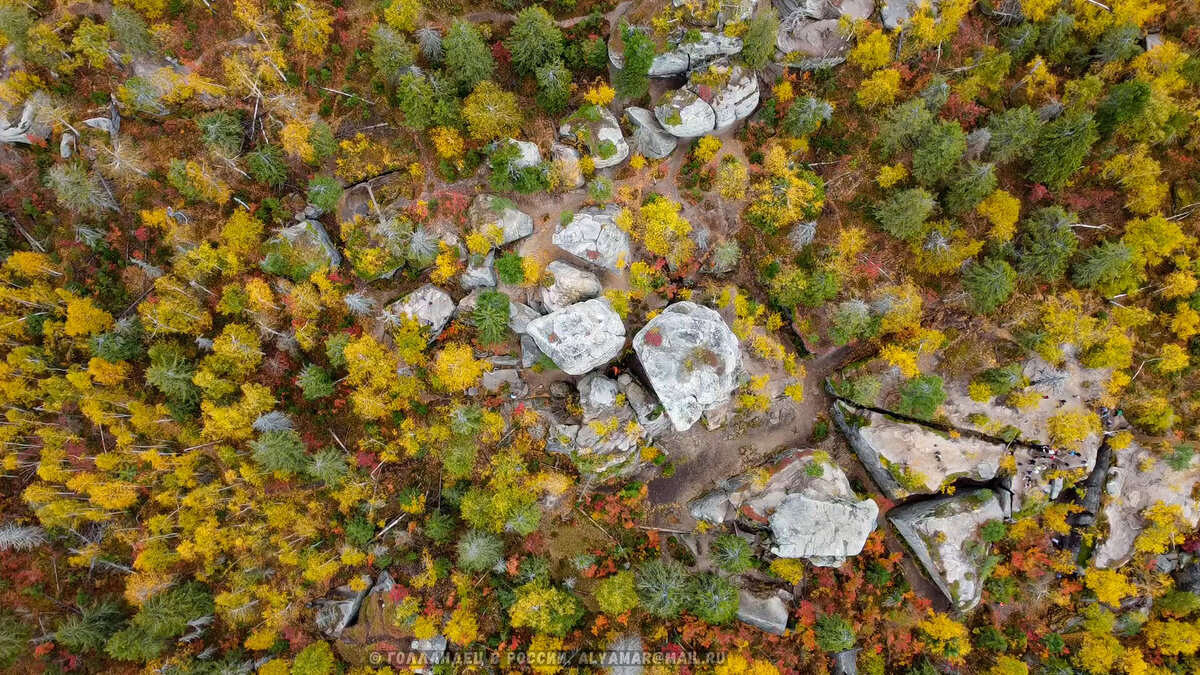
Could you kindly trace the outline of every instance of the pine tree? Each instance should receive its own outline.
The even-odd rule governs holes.
[[[1006,261],[996,258],[990,258],[981,263],[970,263],[963,268],[963,286],[969,295],[971,309],[978,313],[990,313],[1005,303],[1012,295],[1016,279],[1016,272]]]
[[[966,135],[957,121],[940,121],[931,126],[920,140],[913,154],[912,167],[912,175],[920,183],[927,186],[935,185],[945,179],[953,170],[966,150]]]
[[[445,53],[444,65],[452,81],[460,92],[472,91],[480,82],[491,78],[495,67],[494,60],[491,52],[477,28],[469,22],[460,20],[454,23],[443,42]]]
[[[1024,275],[1038,277],[1046,281],[1057,281],[1065,275],[1069,260],[1076,250],[1078,243],[1071,226],[1075,221],[1075,216],[1066,212],[1059,206],[1038,209],[1021,225],[1016,242],[1017,250],[1017,270]]]
[[[974,209],[995,190],[998,182],[995,174],[993,165],[974,162],[970,162],[959,170],[945,196],[945,207],[952,213],[961,213]]]
[[[538,4],[521,10],[517,15],[512,29],[505,44],[512,56],[512,63],[517,73],[526,74],[535,72],[538,68],[561,60],[563,49],[563,34],[547,11]]]
[[[13,523],[0,524],[0,551],[28,551],[44,544],[47,540],[44,530],[37,526],[20,526]]]
[[[1055,189],[1061,188],[1075,171],[1081,167],[1085,158],[1098,138],[1097,125],[1090,112],[1071,112],[1045,126],[1036,142],[1027,177]]]
[[[729,623],[736,617],[740,599],[738,590],[729,580],[712,573],[706,573],[693,576],[687,586],[687,608],[703,621],[710,624],[719,625]]]
[[[641,564],[636,570],[636,586],[641,606],[653,616],[664,619],[675,618],[683,608],[687,574],[682,565],[672,560],[665,561],[656,559]]]
[[[119,210],[112,194],[99,176],[89,171],[80,161],[53,165],[46,173],[43,183],[53,191],[59,203],[71,210],[84,215],[94,215],[107,210]]]
[[[463,570],[472,573],[484,572],[495,566],[502,558],[504,549],[503,543],[497,536],[485,531],[474,529],[464,534],[457,544],[457,566]]]
[[[991,159],[997,163],[1003,164],[1014,159],[1027,159],[1032,156],[1033,148],[1040,134],[1043,124],[1038,114],[1027,105],[990,115],[987,124],[991,134],[988,144]]]
[[[500,343],[504,341],[508,332],[507,324],[509,319],[510,305],[508,296],[501,292],[493,291],[485,291],[480,295],[472,317],[478,331],[480,342],[485,345],[491,345]]]
[[[733,534],[721,534],[716,537],[711,546],[713,559],[720,569],[730,574],[740,574],[752,568],[753,564],[752,552],[749,543],[740,536]]]
[[[896,193],[874,208],[874,216],[885,231],[892,235],[910,242],[918,239],[925,231],[925,223],[936,205],[933,195],[921,188],[911,188]]]
[[[766,10],[758,12],[751,18],[748,29],[743,37],[743,46],[741,57],[746,67],[753,71],[761,70],[768,64],[776,49],[777,34],[780,24],[779,15],[772,6]]]
[[[624,65],[617,74],[614,84],[617,95],[624,99],[638,100],[649,92],[649,71],[655,55],[654,43],[644,31],[622,24],[621,29]]]
[[[284,158],[282,149],[275,145],[263,145],[246,154],[247,169],[253,178],[272,187],[279,187],[287,180],[288,170]]]
[[[11,613],[5,610],[0,612],[0,669],[7,669],[14,666],[20,656],[27,649],[31,631],[28,623],[19,619]]]
[[[933,123],[933,117],[922,100],[914,99],[889,110],[881,124],[875,141],[884,160],[888,160],[902,149],[913,146],[922,138]]]
[[[306,196],[308,203],[323,212],[331,212],[335,210],[343,192],[341,185],[338,180],[330,176],[319,175],[312,178],[309,182]]]
[[[79,614],[67,617],[57,625],[54,635],[54,641],[75,653],[80,653],[102,649],[109,638],[120,629],[124,619],[119,604],[110,600],[102,600],[97,603],[79,608]]]
[[[297,383],[303,391],[305,399],[311,401],[327,397],[333,394],[335,387],[330,373],[320,366],[311,363],[306,365],[297,378]]]
[[[195,118],[201,134],[202,141],[209,150],[223,157],[232,158],[240,155],[243,137],[243,130],[240,116],[233,112],[223,111],[216,111]]]
[[[1133,250],[1123,242],[1106,241],[1098,245],[1082,251],[1079,259],[1073,267],[1071,281],[1077,286],[1093,288],[1107,296],[1117,295],[1135,289],[1139,282],[1141,276],[1137,267]]]
[[[381,25],[375,27],[371,32],[372,49],[371,54],[371,60],[377,71],[390,83],[394,83],[413,66],[415,60],[416,48],[405,35],[390,26]]]
[[[940,376],[930,374],[917,376],[905,382],[899,387],[900,401],[896,411],[901,414],[920,419],[931,420],[938,409],[945,400],[946,395],[943,389],[943,380]]]
[[[828,653],[842,652],[853,648],[857,639],[851,623],[841,616],[832,614],[823,614],[817,618],[815,626],[815,636],[818,647]]]
[[[535,72],[535,78],[537,86],[536,100],[541,108],[551,114],[557,114],[565,108],[570,98],[571,73],[561,62],[556,60],[539,67]]]
[[[262,434],[250,444],[254,461],[265,471],[275,473],[290,474],[303,473],[307,466],[307,457],[304,445],[298,433],[293,430],[273,430]]]
[[[306,470],[309,476],[324,483],[328,486],[337,486],[349,472],[348,464],[344,453],[332,448],[326,448],[314,454],[311,458]]]

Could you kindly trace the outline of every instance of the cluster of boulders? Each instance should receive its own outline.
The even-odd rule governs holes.
[[[683,88],[666,92],[662,95],[654,109],[655,118],[665,131],[678,138],[694,138],[716,131],[722,131],[751,115],[759,104],[759,89],[756,75],[739,65],[723,60],[709,65],[705,69],[693,71],[687,84]]]
[[[698,520],[718,525],[736,521],[742,527],[754,529],[769,528],[773,545],[770,550],[773,555],[786,558],[802,558],[817,566],[840,566],[847,558],[860,553],[868,537],[877,527],[878,507],[874,500],[857,498],[841,467],[809,450],[789,450],[763,468],[724,481],[720,487],[688,504],[691,515]]]

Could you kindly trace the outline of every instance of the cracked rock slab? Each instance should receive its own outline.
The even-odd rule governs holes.
[[[542,302],[546,309],[552,312],[560,310],[578,302],[599,296],[603,289],[599,279],[591,272],[582,270],[562,261],[553,261],[545,269],[554,277],[554,282],[548,287],[542,289]]]
[[[570,222],[565,225],[560,223],[552,238],[554,244],[580,259],[618,273],[626,266],[630,253],[630,243],[628,235],[618,227],[615,221],[621,210],[619,206],[609,205],[604,207],[585,207],[576,212]]]
[[[390,306],[386,311],[395,317],[403,314],[413,318],[428,330],[428,338],[431,342],[440,334],[455,313],[456,308],[451,296],[431,284],[426,284]]]
[[[609,362],[621,353],[625,343],[625,325],[606,299],[592,299],[565,307],[529,322],[527,329],[536,346],[562,370],[571,375],[583,375]]]
[[[686,431],[708,410],[718,408],[729,400],[731,392],[737,387],[742,370],[740,349],[737,338],[717,312],[709,308],[685,301],[672,304],[653,319],[634,337],[633,345],[651,386],[662,404],[677,431]]]

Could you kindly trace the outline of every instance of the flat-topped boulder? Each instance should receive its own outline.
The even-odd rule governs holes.
[[[497,246],[503,246],[533,234],[534,225],[532,217],[516,208],[515,204],[509,199],[488,194],[481,194],[476,197],[466,212],[470,228],[494,240]]]
[[[559,129],[559,135],[577,147],[585,148],[587,155],[591,156],[595,169],[602,169],[614,166],[624,161],[629,155],[629,148],[616,117],[605,107],[594,105],[586,105],[564,120]]]
[[[692,138],[702,136],[714,130],[716,126],[716,114],[712,107],[695,92],[685,88],[668,92],[663,95],[653,110],[657,120],[668,133],[680,138]]]
[[[527,327],[528,334],[540,350],[565,372],[571,375],[583,375],[609,362],[622,352],[625,342],[625,327],[619,316],[606,299],[593,299],[577,303],[530,321]]]
[[[627,267],[630,254],[630,245],[629,236],[615,222],[622,209],[614,204],[602,207],[585,207],[575,213],[569,223],[558,225],[552,239],[554,244],[578,258],[617,273]]]
[[[707,68],[694,71],[689,78],[688,90],[693,92],[710,105],[714,111],[715,129],[719,131],[728,128],[736,122],[749,117],[757,107],[759,100],[759,90],[757,76],[739,64],[732,64],[725,58],[710,64]]]
[[[837,65],[845,61],[846,55],[851,45],[850,37],[844,33],[838,19],[825,19],[813,21],[790,22],[781,27],[777,35],[777,47],[785,56],[785,64],[805,70],[812,70]]]
[[[431,341],[438,337],[455,313],[455,304],[451,296],[431,284],[427,284],[390,305],[385,311],[392,316],[404,315],[414,319],[427,330],[428,338]]]
[[[981,537],[981,529],[988,522],[1002,520],[1003,514],[999,501],[990,489],[961,490],[956,495],[909,503],[893,508],[888,516],[936,584],[958,611],[966,611],[976,606],[981,598],[983,583],[982,573],[989,551],[989,544]]]
[[[603,289],[599,279],[591,272],[580,269],[562,261],[553,261],[545,268],[554,278],[553,283],[542,290],[542,302],[546,310],[553,312],[582,301],[599,296]]]
[[[678,141],[677,137],[667,132],[655,117],[653,112],[647,109],[634,106],[626,109],[624,115],[632,131],[629,141],[633,151],[651,159],[660,159],[671,155],[677,147]]]
[[[857,499],[842,469],[821,453],[795,449],[785,452],[765,466],[725,481],[718,489],[688,504],[693,517],[718,525],[736,519],[745,527],[769,527],[774,545],[771,550],[778,557],[803,558],[818,566],[838,566],[848,557],[859,554],[877,524],[878,506],[872,499]]]
[[[731,393],[738,385],[742,370],[740,349],[737,338],[715,310],[687,301],[669,305],[634,337],[633,345],[651,386],[658,397],[677,431],[686,431],[708,410],[715,409],[728,402]]]

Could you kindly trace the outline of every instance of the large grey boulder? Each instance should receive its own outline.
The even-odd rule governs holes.
[[[547,310],[553,312],[587,299],[599,296],[603,290],[600,282],[594,273],[579,269],[562,261],[553,261],[545,268],[555,279],[550,286],[542,289],[542,302]]]
[[[341,635],[355,620],[363,603],[371,589],[371,577],[367,575],[359,575],[362,586],[361,590],[355,591],[347,584],[338,587],[316,602],[315,622],[319,631],[328,637],[335,638]]]
[[[629,147],[624,137],[617,119],[607,108],[595,105],[586,105],[560,124],[559,135],[579,146],[587,147],[587,154],[592,158],[595,169],[603,169],[622,163],[629,155]]]
[[[455,303],[449,295],[431,284],[426,284],[389,306],[385,313],[394,317],[405,315],[414,319],[428,330],[428,339],[431,341],[438,337],[455,313]],[[385,315],[385,321],[389,318]]]
[[[671,155],[677,147],[678,139],[663,128],[650,110],[634,106],[625,109],[625,117],[632,129],[630,143],[634,151],[650,159],[660,159]]]
[[[633,345],[651,386],[661,402],[677,431],[685,431],[698,421],[704,412],[721,406],[729,400],[731,392],[738,386],[741,373],[741,354],[737,338],[717,312],[709,308],[685,301],[670,305],[644,327],[634,338]]]
[[[534,228],[532,217],[516,208],[514,203],[508,199],[488,194],[479,194],[467,210],[468,223],[473,230],[489,236],[493,233],[499,233],[499,240],[497,245],[502,246],[531,235]]]
[[[843,62],[851,44],[849,36],[844,34],[837,19],[826,19],[817,21],[787,22],[782,26],[777,34],[777,45],[780,51],[787,55],[787,64],[798,68],[808,70],[834,66]]]
[[[615,221],[621,210],[617,205],[609,205],[602,207],[585,207],[576,212],[568,224],[558,224],[552,239],[554,244],[584,261],[617,272],[628,266],[630,251],[629,235],[619,228]]]
[[[741,52],[743,45],[740,38],[699,30],[699,39],[691,42],[683,42],[688,37],[688,32],[678,32],[674,41],[675,48],[654,58],[649,73],[651,77],[670,77],[687,73],[716,59],[725,56],[732,56]]]
[[[313,220],[304,220],[294,225],[281,229],[263,245],[263,250],[265,255],[261,266],[268,271],[281,271],[294,279],[306,279],[314,272],[322,268],[333,270],[340,266],[342,257],[321,224]]]
[[[986,489],[973,489],[959,492],[953,496],[908,503],[892,509],[888,516],[936,584],[957,611],[967,611],[979,603],[983,587],[982,569],[988,556],[989,544],[979,535],[983,525],[994,520],[1002,520],[1003,512],[994,493]]]
[[[887,30],[895,30],[909,21],[914,13],[918,11],[922,0],[887,0],[880,9],[882,23]],[[936,16],[939,0],[931,0],[931,5]]]
[[[692,517],[715,524],[722,524],[735,519],[746,528],[769,526],[773,542],[772,553],[781,557],[806,559],[816,566],[839,566],[849,557],[860,553],[869,535],[877,528],[878,506],[873,500],[857,498],[841,468],[810,450],[788,450],[765,466],[723,482],[721,487],[688,504]]]
[[[534,167],[541,163],[541,158],[540,152],[538,147],[535,143],[513,139],[508,139],[502,142],[516,147],[518,153],[517,157],[510,162],[509,166],[516,170]]]
[[[591,299],[558,310],[529,322],[527,329],[538,348],[565,372],[571,375],[583,375],[609,362],[621,353],[625,343],[625,327],[619,316],[605,299]]]
[[[479,261],[470,260],[460,279],[460,284],[463,289],[468,290],[476,288],[496,287],[497,279],[494,267],[495,257],[495,251],[490,251]]]
[[[844,15],[861,20],[867,19],[874,12],[875,6],[874,0],[774,0],[774,4],[778,10],[780,16],[785,18],[792,17],[815,20],[826,19],[837,19]]]
[[[510,301],[510,309],[508,327],[515,333],[519,335],[524,335],[527,331],[527,327],[529,322],[539,317],[540,313],[523,303]]]
[[[760,596],[741,590],[737,615],[738,619],[763,631],[776,635],[782,635],[786,632],[787,622],[789,614],[787,606],[783,600],[776,595]]]
[[[666,131],[679,138],[692,138],[702,136],[714,130],[716,123],[716,115],[712,107],[697,94],[689,89],[680,89],[664,94],[654,109],[655,117]]]
[[[718,131],[728,128],[736,122],[749,117],[757,107],[760,98],[757,75],[736,64],[720,63],[709,66],[709,72],[717,75],[724,81],[714,87],[708,101],[714,112],[715,126]],[[703,99],[708,90],[693,85]]]

